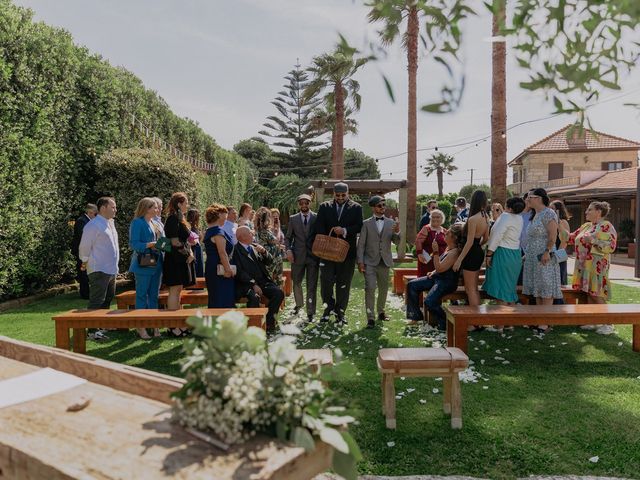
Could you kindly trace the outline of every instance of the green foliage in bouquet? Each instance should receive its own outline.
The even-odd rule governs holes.
[[[329,370],[314,373],[295,347],[293,337],[284,336],[268,344],[263,330],[256,327],[247,327],[247,319],[241,312],[231,311],[217,318],[192,317],[186,322],[194,328],[192,337],[184,343],[185,357],[182,361],[182,371],[186,380],[184,387],[174,393],[173,419],[185,427],[212,433],[228,444],[242,443],[258,433],[266,434],[291,443],[312,452],[318,439],[334,447],[333,469],[347,479],[357,479],[356,463],[362,458],[358,446],[346,427],[356,419],[345,414],[345,409],[323,382],[333,375],[346,373],[344,362]]]

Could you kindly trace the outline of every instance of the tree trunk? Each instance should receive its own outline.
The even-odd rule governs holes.
[[[335,153],[332,166],[332,178],[337,179],[344,179],[344,148],[343,144],[344,136],[344,90],[341,82],[337,82],[334,89],[335,104],[336,120],[334,144],[335,142]]]
[[[329,178],[338,178],[335,175],[336,155],[337,157],[336,151],[337,153],[336,132],[336,127],[335,124],[332,130],[331,153],[331,177]]]
[[[443,170],[438,168],[437,172],[438,192],[438,198],[441,199],[443,198]]]
[[[506,42],[494,42],[492,44],[492,102],[491,125],[491,192],[492,202],[498,202],[504,205],[506,200],[507,192],[506,188],[507,178],[507,150],[506,127]],[[494,14],[493,18],[492,33],[494,37],[500,35],[500,27],[504,24],[506,0],[500,0],[494,4],[499,8]]]
[[[407,241],[411,243],[415,242],[416,232],[417,167],[417,118],[416,109],[417,105],[416,94],[416,88],[418,61],[418,36],[419,32],[418,13],[418,8],[414,5],[409,10],[407,28],[407,41],[406,46],[407,50],[408,72],[408,118],[407,161]]]

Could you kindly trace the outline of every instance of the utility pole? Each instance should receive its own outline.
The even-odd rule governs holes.
[[[473,185],[473,173],[475,169],[471,168],[472,169],[468,169],[466,170],[471,172],[470,177],[470,185]]]

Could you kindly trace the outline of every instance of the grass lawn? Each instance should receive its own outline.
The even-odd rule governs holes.
[[[475,382],[463,383],[463,430],[450,430],[449,418],[442,413],[442,382],[435,379],[396,380],[396,390],[405,394],[397,403],[397,431],[386,430],[381,412],[380,379],[375,362],[378,348],[389,346],[422,346],[445,342],[444,335],[406,326],[400,300],[390,294],[388,313],[393,318],[381,328],[365,331],[363,277],[356,271],[347,317],[350,325],[341,330],[332,325],[308,325],[300,342],[302,348],[338,347],[357,368],[358,375],[333,387],[358,411],[359,424],[352,429],[365,457],[359,469],[366,474],[395,475],[424,474],[467,475],[496,479],[507,479],[536,474],[579,474],[640,478],[640,355],[631,351],[631,326],[617,326],[615,335],[605,336],[571,327],[557,327],[541,339],[522,327],[506,333],[475,332],[470,335],[469,352],[473,362]],[[179,376],[178,364],[182,341],[168,338],[141,341],[131,332],[109,332],[111,339],[102,343],[86,342],[89,355]],[[65,310],[84,307],[85,302],[70,294],[44,300],[20,309],[0,314],[0,334],[44,345],[54,345],[54,326],[50,316]],[[640,289],[613,285],[613,303],[640,303]],[[596,464],[588,460],[595,456],[600,458]]]

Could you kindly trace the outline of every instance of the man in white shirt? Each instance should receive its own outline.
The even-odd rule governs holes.
[[[237,222],[236,224],[238,214],[234,206],[227,206],[228,213],[227,218],[222,226],[222,230],[226,232],[232,240],[232,244],[235,245],[237,242],[236,233],[238,226]]]
[[[115,199],[111,197],[101,197],[96,204],[98,208],[98,215],[85,225],[79,247],[79,256],[86,268],[89,279],[89,309],[109,308],[115,294],[115,282],[118,271],[119,254],[118,235],[115,227],[114,220],[117,210]]]

